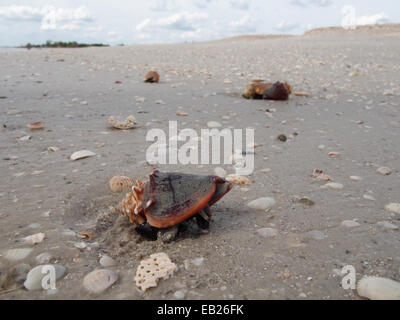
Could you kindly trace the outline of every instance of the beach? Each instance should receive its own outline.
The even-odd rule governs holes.
[[[384,209],[389,203],[400,203],[400,56],[400,32],[397,26],[375,32],[331,30],[290,37],[255,37],[196,43],[139,45],[102,48],[62,49],[0,50],[0,120],[0,177],[0,278],[9,274],[13,267],[24,263],[26,271],[44,262],[61,265],[67,269],[54,290],[27,290],[21,284],[4,280],[0,299],[323,299],[361,300],[356,290],[343,289],[341,269],[346,266],[355,266],[357,281],[364,276],[379,276],[400,281],[400,214]],[[152,143],[146,140],[147,131],[158,127],[168,133],[169,121],[177,121],[178,129],[191,128],[199,133],[211,120],[220,123],[220,129],[254,129],[256,147],[254,151],[255,166],[248,185],[237,185],[211,208],[214,220],[208,233],[202,233],[189,223],[171,243],[164,243],[140,236],[127,218],[112,211],[126,193],[111,193],[108,180],[118,175],[145,180],[153,170],[213,175],[215,168],[222,167],[229,175],[234,173],[232,165],[186,165],[180,164],[150,165],[146,160],[146,150]],[[177,266],[177,272],[144,293],[137,288],[134,278],[141,260],[159,252],[165,252]],[[240,95],[253,79],[288,82],[294,90],[287,101],[247,100]],[[118,279],[110,287],[98,294],[89,293],[82,284],[85,275],[97,269],[112,270]],[[138,124],[131,130],[112,129],[107,121],[110,116],[127,117],[133,114]],[[263,196],[273,198],[276,204],[268,210],[255,210],[246,204]],[[10,249],[28,248],[27,255],[15,261],[6,257]],[[143,77],[152,68],[160,74],[160,83],[143,83]],[[95,156],[74,161],[69,157],[78,150],[91,150]],[[45,238],[38,244],[26,243],[25,237],[44,232]],[[40,121],[45,125],[42,130],[29,131],[27,124]],[[105,254],[116,262],[106,268],[98,261]],[[314,170],[320,169],[327,177],[319,179]],[[295,92],[305,92],[310,96],[297,96]],[[285,135],[286,141],[277,140],[278,135]],[[46,252],[48,260],[37,257]]]

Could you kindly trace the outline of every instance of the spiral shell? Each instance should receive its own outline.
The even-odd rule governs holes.
[[[115,176],[109,180],[109,185],[112,192],[120,192],[128,190],[133,186],[133,181],[131,178],[124,176]]]

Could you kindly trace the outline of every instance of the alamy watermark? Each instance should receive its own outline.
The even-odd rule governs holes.
[[[56,271],[54,266],[50,265],[45,265],[41,268],[41,272],[44,276],[42,279],[41,284],[43,289],[46,290],[55,290],[56,288]]]
[[[201,129],[199,134],[196,130],[188,128],[178,131],[177,121],[169,121],[168,135],[164,130],[155,128],[148,131],[145,141],[154,142],[146,151],[146,161],[152,164],[193,164],[200,165],[216,164],[233,165],[237,175],[250,175],[254,169],[254,129],[249,128],[243,129],[219,129],[215,128],[209,129]],[[223,148],[223,157],[221,157],[221,151]]]
[[[356,29],[357,25],[356,9],[355,6],[351,5],[346,5],[342,7],[342,17],[341,26],[346,30],[352,30]]]

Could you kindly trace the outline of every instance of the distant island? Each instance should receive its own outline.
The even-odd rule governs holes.
[[[28,49],[33,48],[75,48],[94,47],[109,47],[109,45],[108,44],[96,43],[91,44],[81,43],[75,42],[77,41],[67,42],[58,41],[54,42],[49,40],[44,44],[34,44],[28,43],[24,46],[20,46]]]

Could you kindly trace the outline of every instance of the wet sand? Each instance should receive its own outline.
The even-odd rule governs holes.
[[[385,204],[399,202],[400,152],[400,39],[397,32],[353,33],[329,32],[287,38],[251,40],[244,38],[228,41],[190,44],[150,45],[103,48],[0,51],[0,120],[0,177],[0,277],[4,277],[13,266],[26,262],[32,268],[38,264],[35,257],[44,252],[51,253],[52,261],[67,268],[66,276],[57,282],[57,292],[29,291],[21,288],[1,293],[0,299],[174,299],[175,291],[183,291],[185,299],[361,299],[355,291],[342,289],[340,271],[343,266],[354,265],[358,279],[365,275],[378,275],[400,281],[399,231],[383,226],[382,221],[400,227],[400,215],[386,211]],[[192,128],[199,132],[211,121],[217,121],[227,128],[255,128],[255,168],[250,186],[237,186],[212,208],[214,219],[208,234],[201,234],[189,222],[174,242],[166,244],[140,237],[126,218],[111,212],[124,194],[112,194],[108,186],[109,179],[116,175],[125,175],[134,179],[145,178],[153,169],[146,162],[146,133],[154,127],[168,131],[168,120],[177,120],[179,129]],[[166,252],[179,269],[173,276],[143,294],[137,289],[133,279],[141,259],[157,252]],[[289,82],[295,91],[307,91],[311,97],[298,97],[292,94],[289,101],[281,102],[242,99],[240,95],[252,78]],[[99,258],[106,253],[117,262],[111,269],[118,274],[118,282],[100,295],[90,295],[82,286],[83,276],[100,267]],[[217,165],[178,165],[156,165],[160,170],[213,175]],[[107,118],[133,115],[138,123],[135,129],[122,131],[110,128]],[[277,204],[268,212],[252,210],[246,203],[261,197],[273,197]],[[327,183],[311,177],[315,168],[323,170],[336,183],[343,184],[343,189],[320,188]],[[19,261],[9,261],[4,257],[8,249],[34,248],[27,257]],[[158,84],[142,83],[143,77],[151,67],[160,72],[161,80]],[[94,151],[97,156],[71,162],[71,153],[83,149]],[[23,243],[22,237],[44,232],[47,238],[34,246]],[[30,132],[26,126],[33,121],[44,121],[44,130]],[[278,232],[274,237],[262,237],[256,232],[262,228],[272,228]],[[389,167],[392,174],[385,176],[377,173],[378,167]],[[310,206],[297,200],[305,196],[316,204]],[[342,224],[350,219],[360,224],[349,228]],[[80,238],[79,232],[90,232],[92,239]],[[202,265],[197,266],[189,261],[203,257]],[[281,133],[289,137],[285,143],[276,139]],[[229,173],[234,173],[231,165],[220,165]],[[17,284],[11,283],[1,290],[13,289]],[[188,116],[177,116],[177,110],[187,112]],[[329,152],[338,152],[339,156],[329,156]],[[358,176],[362,180],[356,181],[349,176]],[[49,151],[48,147],[58,147],[57,151]]]

